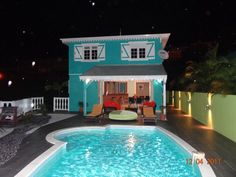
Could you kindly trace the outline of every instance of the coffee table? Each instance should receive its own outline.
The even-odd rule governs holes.
[[[136,112],[125,110],[114,110],[116,111],[111,111],[113,112],[109,113],[109,119],[116,120],[136,120],[138,118],[138,114]]]

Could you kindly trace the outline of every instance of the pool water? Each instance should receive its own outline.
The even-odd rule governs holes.
[[[106,128],[102,129],[80,130],[75,132],[67,133],[58,136],[57,139],[67,142],[66,150],[62,151],[59,156],[48,161],[47,166],[42,168],[35,174],[32,176],[55,177],[93,177],[97,176],[108,177],[118,176],[123,177],[140,177],[164,177],[173,176],[177,177],[192,176],[196,177],[201,176],[197,165],[192,165],[186,164],[186,159],[192,158],[189,154],[173,140],[166,135],[161,131],[157,129],[152,129],[152,130],[132,128],[125,129],[121,128]]]

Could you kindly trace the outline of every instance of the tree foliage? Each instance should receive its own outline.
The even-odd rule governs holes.
[[[215,46],[206,53],[205,58],[202,62],[196,63],[198,62],[190,61],[186,62],[185,70],[183,75],[184,76],[179,79],[179,84],[182,89],[182,90],[189,91],[209,92],[213,93],[228,94],[236,94],[236,58],[234,59],[229,59],[225,57],[217,57],[218,45],[217,43]]]
[[[46,85],[45,88],[46,91],[55,91],[59,97],[62,93],[63,91],[63,90],[68,88],[68,82],[66,81],[64,82],[59,83],[61,82],[54,82],[51,84]]]

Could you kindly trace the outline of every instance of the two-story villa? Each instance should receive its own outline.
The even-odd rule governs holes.
[[[79,102],[83,100],[84,106],[84,114],[91,110],[94,104],[101,103],[114,97],[118,99],[122,98],[123,103],[129,103],[129,99],[133,97],[144,98],[148,98],[156,102],[156,110],[160,110],[160,106],[166,106],[166,85],[167,75],[162,64],[163,60],[158,53],[164,48],[169,38],[170,34],[152,34],[148,35],[133,35],[115,36],[93,37],[71,38],[61,39],[61,41],[69,47],[69,85],[70,111],[79,111]]]

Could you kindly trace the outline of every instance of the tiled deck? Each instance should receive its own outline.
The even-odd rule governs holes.
[[[174,133],[180,137],[191,145],[196,149],[202,151],[206,152],[206,158],[221,158],[222,160],[220,164],[212,165],[213,169],[218,177],[236,177],[236,144],[223,136],[211,130],[206,129],[203,125],[191,118],[185,116],[179,111],[169,108],[168,113],[168,120],[170,121],[164,122],[158,121],[158,125]],[[0,167],[0,175],[6,177],[12,177],[34,159],[42,153],[52,145],[46,142],[45,138],[48,133],[58,129],[70,127],[83,126],[87,126],[109,124],[126,124],[136,125],[141,123],[139,122],[107,121],[100,124],[92,122],[86,122],[79,116],[74,116],[74,117],[42,127],[36,131],[25,138],[16,156],[7,163]]]

